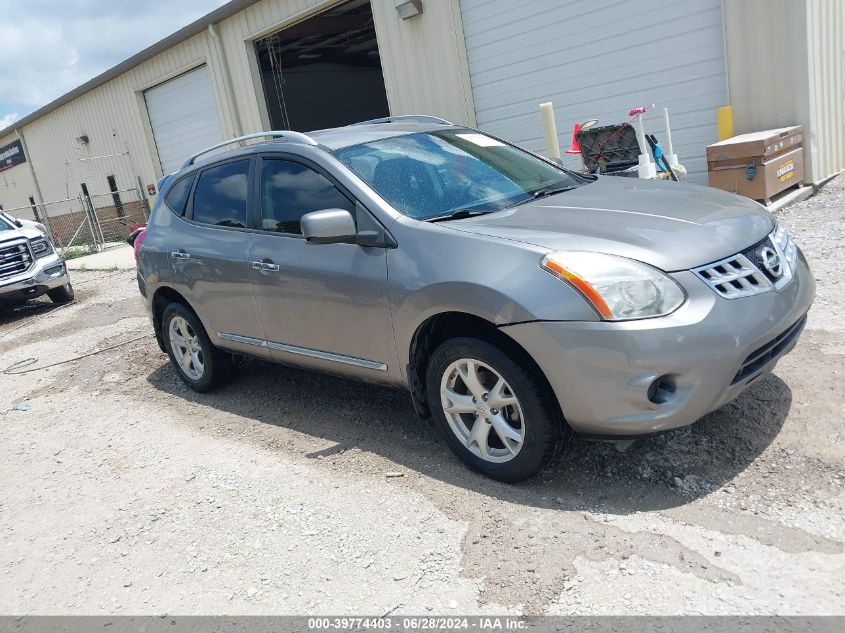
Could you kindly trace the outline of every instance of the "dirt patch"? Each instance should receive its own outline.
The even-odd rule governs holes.
[[[817,273],[819,296],[799,345],[770,375],[727,406],[687,428],[640,440],[622,453],[612,445],[575,439],[560,462],[534,479],[511,487],[468,472],[415,415],[405,392],[256,361],[241,361],[235,381],[212,394],[196,395],[179,381],[152,338],[42,372],[0,378],[0,474],[5,486],[0,506],[1,611],[40,613],[386,613],[586,613],[843,614],[845,583],[845,447],[843,440],[845,304],[840,271],[829,259],[842,260],[843,182],[840,178],[815,198],[787,210],[783,216]],[[58,311],[43,301],[0,319],[0,368],[27,357],[40,364],[73,357],[151,331],[132,272],[116,274],[76,273],[78,303]],[[30,411],[11,410],[24,402]]]

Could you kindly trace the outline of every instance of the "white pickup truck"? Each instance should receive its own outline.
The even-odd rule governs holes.
[[[73,300],[74,293],[64,261],[56,252],[49,238],[37,223],[20,221],[3,214],[0,217],[0,306],[22,303],[30,299],[46,294],[54,303],[65,303]]]

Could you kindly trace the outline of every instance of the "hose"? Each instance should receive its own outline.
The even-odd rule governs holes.
[[[102,349],[89,352],[71,358],[45,365],[29,368],[39,360],[35,357],[30,357],[17,361],[1,371],[3,374],[16,375],[24,374],[41,370],[73,362],[121,347],[131,343],[136,342],[154,335],[152,332],[123,342],[117,343]]]

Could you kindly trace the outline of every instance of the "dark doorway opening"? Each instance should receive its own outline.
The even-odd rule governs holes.
[[[286,129],[304,131],[345,125],[363,120],[388,116],[389,112],[371,8],[369,0],[352,0],[259,40],[255,44],[265,99],[272,129]]]

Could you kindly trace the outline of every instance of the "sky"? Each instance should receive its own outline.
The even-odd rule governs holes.
[[[0,130],[17,120],[223,4],[227,0],[0,0]]]

